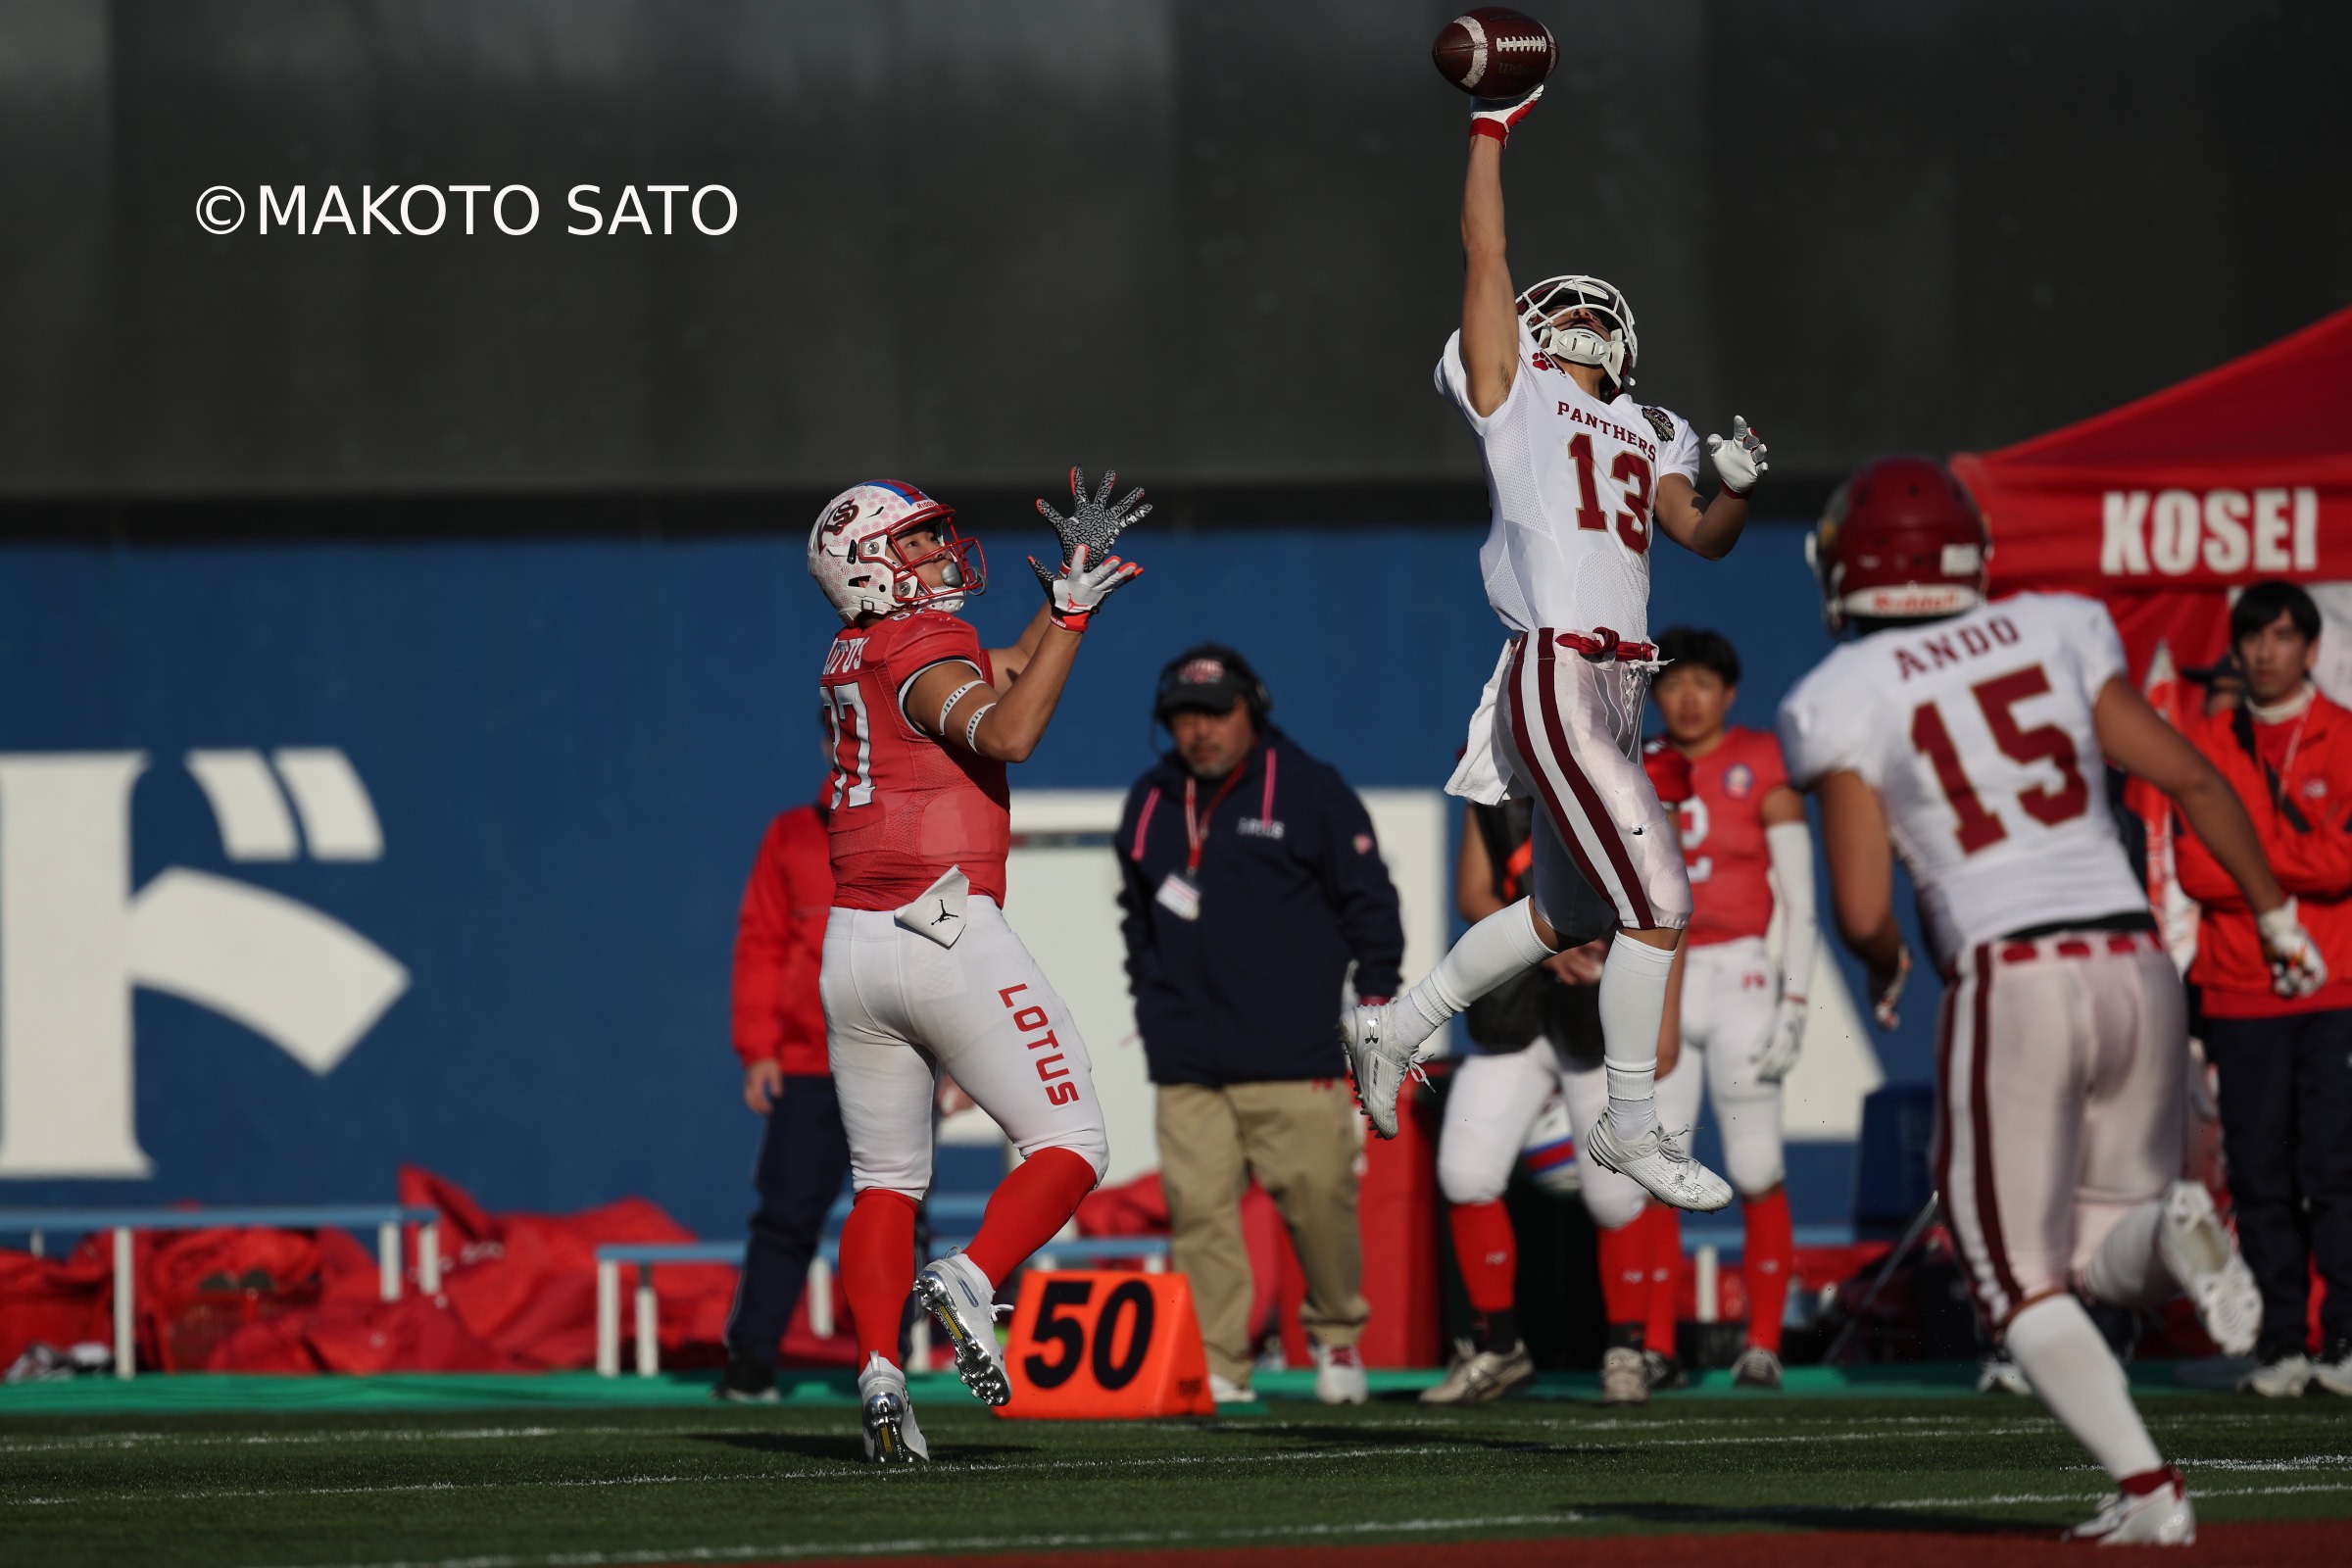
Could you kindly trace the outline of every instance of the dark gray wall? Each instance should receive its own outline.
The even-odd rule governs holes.
[[[1445,0],[861,0],[850,5],[694,0],[12,0],[0,15],[0,492],[20,497],[830,488],[870,469],[943,486],[1028,485],[1074,458],[1114,460],[1162,486],[1424,483],[1474,475],[1475,454],[1427,382],[1458,295],[1454,224],[1465,106],[1425,61]],[[1616,1],[1535,5],[1565,46],[1551,94],[1512,147],[1507,174],[1517,270],[1594,270],[1628,288],[1647,349],[1641,390],[1718,429],[1736,408],[1769,431],[1778,471],[1828,476],[1876,450],[1997,445],[2112,404],[2261,343],[2352,299],[2352,214],[2340,62],[2352,53],[2352,5]],[[192,215],[204,187],[391,183],[525,182],[544,203],[534,236],[205,235]],[[728,184],[743,216],[724,239],[564,236],[564,190],[579,182]]]

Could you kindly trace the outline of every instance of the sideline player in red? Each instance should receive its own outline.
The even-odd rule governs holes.
[[[2123,1371],[2072,1287],[2106,1304],[2146,1307],[2186,1292],[2218,1346],[2239,1355],[2254,1345],[2261,1299],[2201,1184],[2180,1180],[2186,1042],[2183,989],[2103,798],[2108,761],[2162,789],[2247,899],[2281,992],[2308,995],[2327,969],[2268,866],[2241,804],[2214,767],[2145,703],[2128,676],[2117,629],[2100,604],[2066,594],[2025,594],[1984,602],[1986,531],[1968,493],[1934,460],[1899,456],[1865,465],[1835,496],[1811,543],[1830,627],[1858,629],[1783,701],[1778,727],[1792,783],[1819,796],[1833,907],[1840,934],[1868,970],[1878,1021],[1888,1028],[1909,962],[1893,911],[1890,863],[1899,855],[1917,888],[1928,940],[1946,981],[1937,1035],[1936,1190],[1980,1310],[2037,1395],[2116,1483],[2117,1493],[2072,1537],[2110,1544],[2192,1542],[2195,1520],[2180,1473],[2161,1458],[2132,1401]]]
[[[849,1142],[856,1197],[840,1242],[840,1274],[858,1341],[863,1432],[867,1457],[888,1464],[929,1457],[897,1360],[900,1318],[910,1289],[941,1323],[965,1385],[992,1406],[1010,1398],[995,1343],[995,1293],[1009,1274],[1067,1221],[1107,1164],[1104,1120],[1084,1044],[1067,1009],[1002,914],[1010,833],[1005,764],[1028,759],[1052,717],[1091,614],[1141,568],[1106,552],[1119,531],[1148,513],[1140,489],[1110,506],[1114,473],[1091,499],[1073,468],[1071,518],[1038,503],[1064,542],[1058,572],[1031,561],[1049,600],[1012,648],[983,652],[971,625],[952,613],[986,584],[979,545],[956,533],[951,510],[913,487],[887,480],[858,484],[828,503],[808,537],[808,568],[847,623],[828,650],[819,690],[832,722],[831,857],[836,888],[824,939],[820,984],[832,1068]],[[1024,1160],[997,1187],[970,1247],[915,1272],[914,1221],[932,1176],[931,1102],[942,1069],[1004,1130]]]
[[[1723,1142],[1726,1173],[1740,1199],[1743,1223],[1743,1278],[1749,1301],[1748,1343],[1733,1368],[1736,1387],[1781,1388],[1780,1337],[1794,1243],[1784,1183],[1782,1080],[1795,1062],[1801,1045],[1817,934],[1811,839],[1801,798],[1788,786],[1778,741],[1769,733],[1728,725],[1741,671],[1737,652],[1719,632],[1674,626],[1656,639],[1667,667],[1651,690],[1668,745],[1690,762],[1691,789],[1679,813],[1683,848],[1693,896],[1681,1006],[1681,1040],[1687,1071],[1702,1072]],[[1776,967],[1765,940],[1777,905],[1783,924],[1783,957]]]
[[[1364,1109],[1379,1137],[1395,1136],[1396,1096],[1437,1030],[1475,1000],[1574,943],[1611,937],[1599,991],[1609,1105],[1583,1146],[1592,1162],[1625,1174],[1675,1206],[1710,1211],[1728,1204],[1732,1191],[1661,1126],[1655,1100],[1656,1051],[1671,967],[1691,904],[1666,812],[1636,760],[1646,676],[1657,667],[1647,634],[1650,549],[1658,534],[1710,560],[1729,553],[1748,520],[1748,495],[1767,466],[1763,440],[1735,416],[1732,437],[1706,441],[1724,489],[1703,503],[1698,494],[1700,440],[1680,415],[1631,396],[1640,348],[1629,304],[1613,285],[1581,273],[1547,278],[1517,294],[1506,258],[1500,165],[1505,140],[1542,96],[1541,86],[1519,99],[1476,103],[1460,216],[1465,270],[1460,330],[1442,352],[1437,383],[1480,437],[1494,518],[1479,560],[1489,603],[1511,634],[1472,719],[1468,748],[1447,791],[1486,804],[1526,796],[1539,802],[1532,896],[1471,927],[1430,973],[1389,1004],[1359,1005],[1341,1023]]]

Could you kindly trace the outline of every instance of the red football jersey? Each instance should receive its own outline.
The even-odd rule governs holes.
[[[902,697],[924,670],[943,662],[965,662],[981,676],[994,674],[972,625],[947,613],[919,610],[839,632],[828,653],[819,690],[831,724],[833,769],[827,792],[835,907],[893,910],[914,900],[951,867],[960,867],[974,892],[1004,904],[1009,837],[1008,796],[1004,764],[944,741],[912,724],[901,707]]]
[[[1760,808],[1767,793],[1788,782],[1778,742],[1771,733],[1734,726],[1714,752],[1690,761],[1692,793],[1680,807],[1680,829],[1695,906],[1687,937],[1695,946],[1764,935],[1773,912],[1769,853]]]

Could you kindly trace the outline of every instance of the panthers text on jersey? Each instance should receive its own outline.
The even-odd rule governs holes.
[[[1697,482],[1699,446],[1689,422],[1666,409],[1641,405],[1626,393],[1607,403],[1588,394],[1542,351],[1521,324],[1519,368],[1504,402],[1490,416],[1479,416],[1468,398],[1458,331],[1449,338],[1437,368],[1437,388],[1456,405],[1481,439],[1494,520],[1479,560],[1489,600],[1496,614],[1516,633],[1547,628],[1588,633],[1604,627],[1629,643],[1646,641],[1652,509],[1658,480],[1669,471]]]
[[[819,690],[830,726],[832,772],[827,791],[836,908],[894,910],[914,900],[952,867],[960,867],[974,892],[1004,904],[1009,824],[1005,764],[943,742],[915,725],[901,706],[918,675],[943,662],[967,664],[976,679],[988,674],[989,662],[969,622],[938,612],[915,611],[840,631],[829,648]]]
[[[2025,593],[1934,622],[1882,629],[1838,649],[1789,692],[1779,711],[1779,733],[1791,780],[1806,789],[1836,770],[1855,772],[1884,802],[1893,845],[1917,885],[1936,956],[1948,971],[1960,950],[2005,934],[2145,909],[2145,892],[2133,876],[2108,807],[2092,710],[2103,686],[2126,670],[2118,632],[2103,606],[2073,595]]]
[[[1714,750],[1690,761],[1692,793],[1680,807],[1680,830],[1694,905],[1687,939],[1695,946],[1765,935],[1774,910],[1768,842],[1760,808],[1767,794],[1788,782],[1778,742],[1767,732],[1733,726]]]

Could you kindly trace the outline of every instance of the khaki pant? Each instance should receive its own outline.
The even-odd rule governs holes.
[[[1308,1287],[1300,1321],[1312,1343],[1327,1347],[1354,1346],[1370,1313],[1361,1292],[1362,1262],[1357,1217],[1356,1118],[1352,1097],[1345,1080],[1158,1086],[1155,1119],[1163,1187],[1171,1211],[1173,1267],[1190,1277],[1211,1372],[1247,1384],[1251,1368],[1249,1316],[1253,1285],[1238,1208],[1252,1174],[1272,1199],[1291,1235]]]

